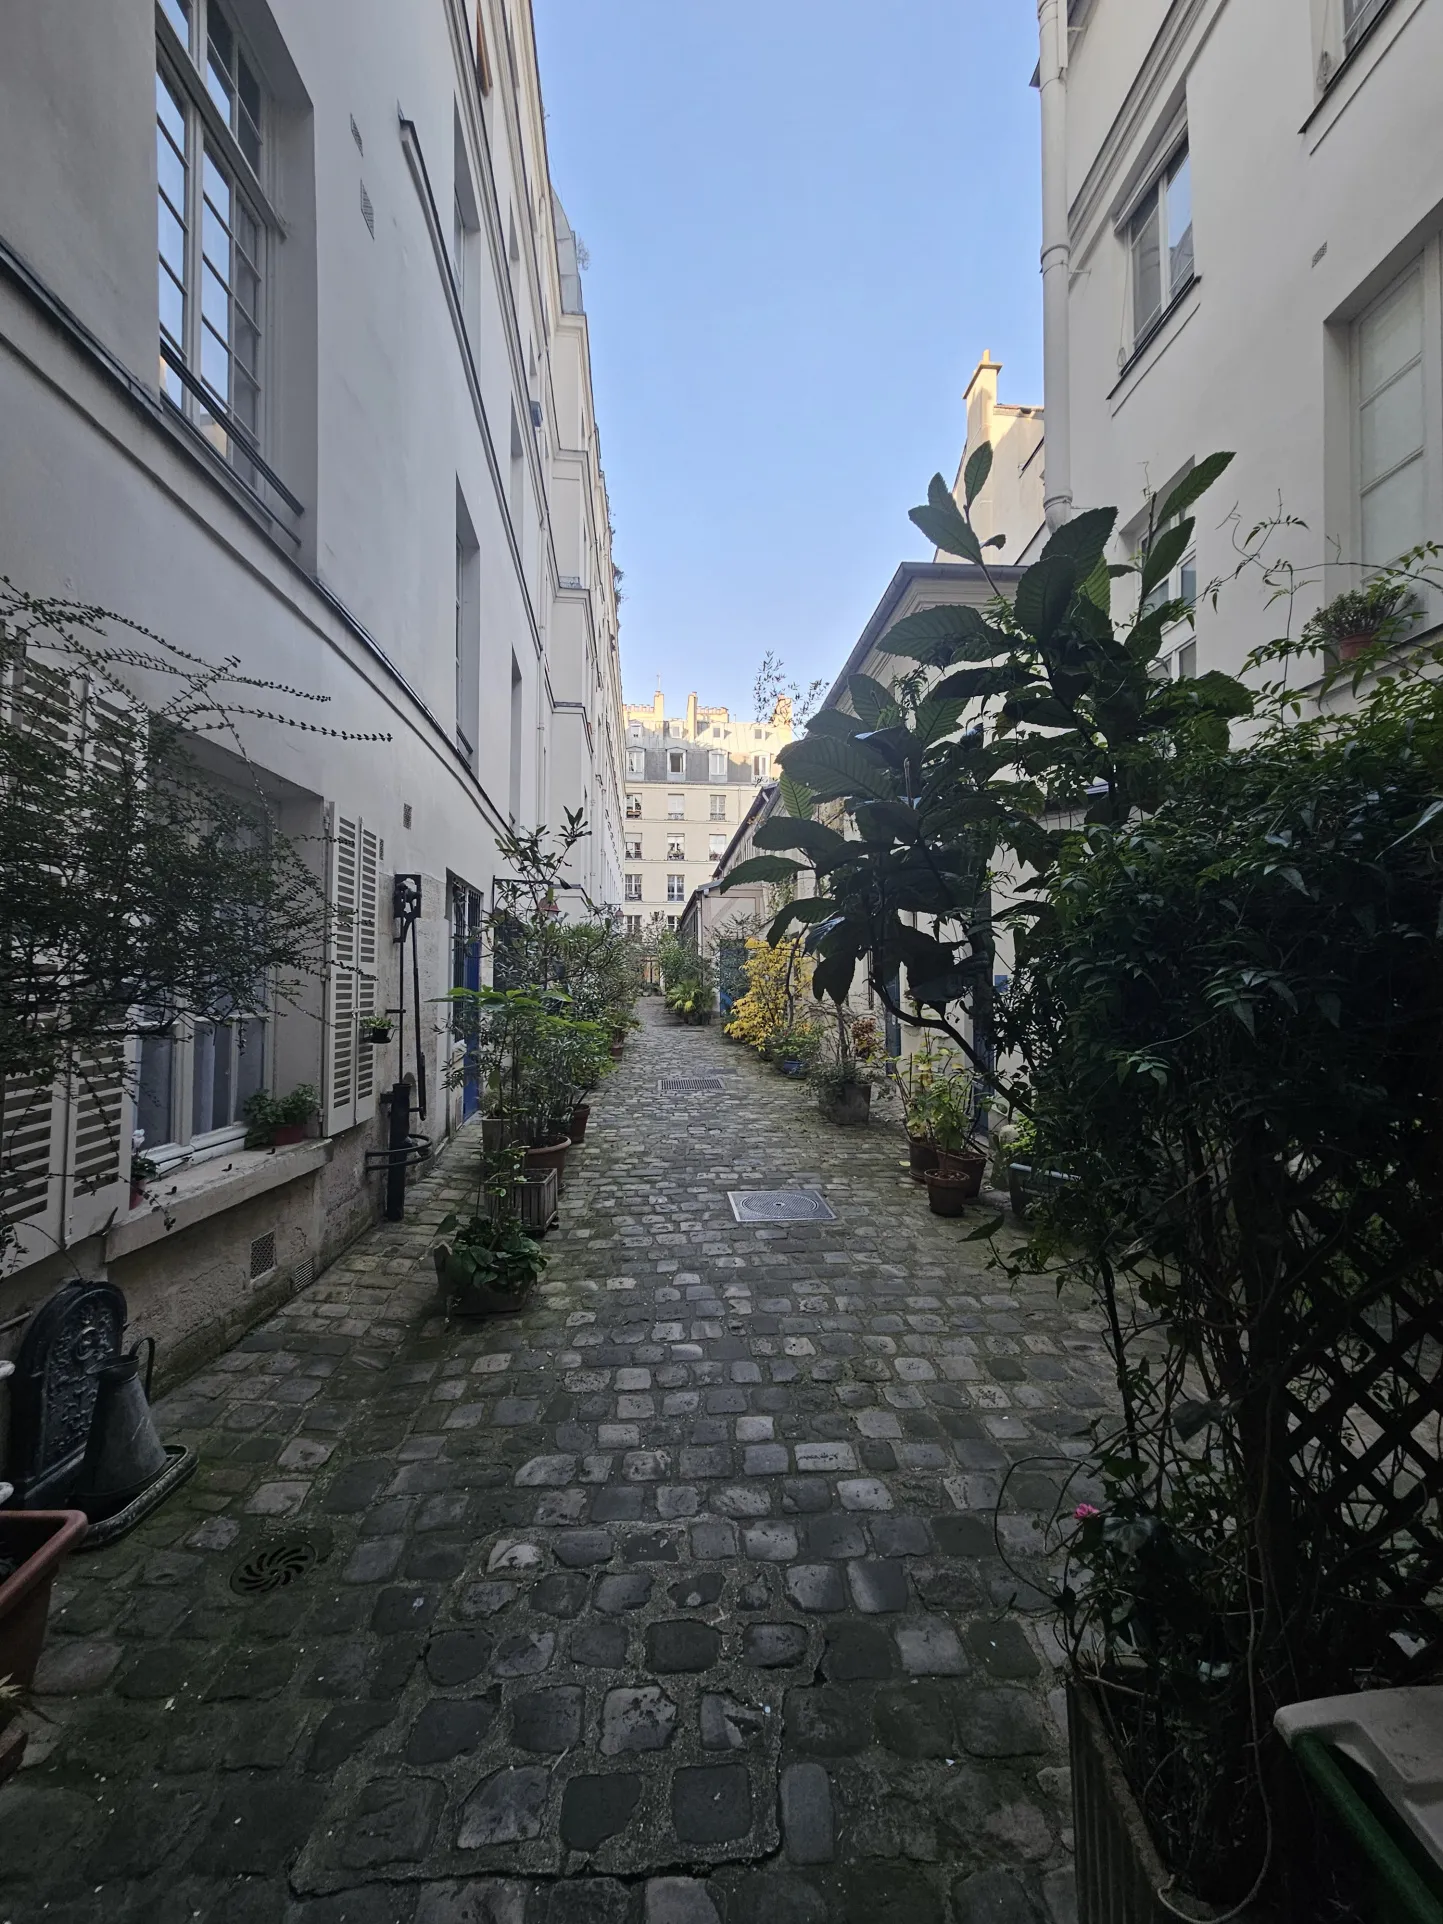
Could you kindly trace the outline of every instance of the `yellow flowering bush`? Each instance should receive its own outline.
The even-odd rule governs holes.
[[[748,987],[735,1003],[725,1028],[728,1035],[763,1052],[792,1025],[796,1000],[808,991],[812,974],[812,960],[803,954],[799,939],[783,941],[774,946],[759,938],[748,938],[744,968]]]

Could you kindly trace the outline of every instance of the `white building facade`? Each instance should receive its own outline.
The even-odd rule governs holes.
[[[285,829],[303,838],[355,928],[302,1008],[262,1007],[239,1025],[191,1025],[147,1048],[115,1110],[114,1150],[88,1198],[62,1169],[23,1228],[20,1262],[0,1284],[0,1324],[37,1302],[61,1273],[107,1274],[127,1290],[137,1325],[188,1356],[217,1346],[321,1266],[376,1214],[379,1180],[363,1164],[385,1135],[384,1090],[424,1067],[430,1103],[416,1130],[436,1140],[462,1120],[464,1097],[442,1087],[451,1050],[441,998],[484,968],[473,937],[499,871],[497,836],[584,808],[592,831],[573,857],[571,880],[617,907],[622,893],[622,721],[615,590],[576,243],[551,186],[529,0],[439,0],[423,9],[291,0],[116,0],[101,8],[7,7],[0,31],[0,565],[20,588],[110,608],[211,661],[234,655],[247,673],[327,697],[326,724],[387,742],[346,744],[258,720],[244,725],[245,746]],[[302,1083],[321,1091],[320,1136],[271,1157],[242,1151],[241,1102],[254,1087],[282,1094]],[[420,1037],[408,954],[405,1039],[372,1048],[363,1021],[403,995],[392,910],[395,876],[420,877]],[[132,1129],[161,1169],[165,1210],[128,1207]]]
[[[1121,556],[1140,538],[1149,503],[1213,450],[1235,450],[1235,463],[1199,508],[1195,546],[1170,588],[1188,595],[1233,572],[1249,529],[1282,513],[1306,525],[1276,529],[1262,547],[1307,574],[1293,613],[1295,628],[1318,604],[1424,540],[1443,540],[1443,121],[1438,112],[1438,75],[1443,69],[1443,0],[1303,0],[1284,6],[1209,0],[1039,0],[1043,165],[1047,509],[1054,523],[1075,506],[1118,505]],[[1249,648],[1281,631],[1284,615],[1251,576],[1227,590],[1218,613],[1199,603],[1195,651],[1184,625],[1173,642],[1173,671],[1239,668]]]

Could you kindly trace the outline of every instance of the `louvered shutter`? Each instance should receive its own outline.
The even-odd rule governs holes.
[[[335,1134],[373,1117],[376,1108],[373,1050],[361,1040],[361,1026],[378,1008],[378,888],[383,842],[358,819],[335,810],[332,815],[331,844],[332,959],[329,971],[328,1060],[325,1109],[327,1133]]]
[[[383,844],[374,831],[360,824],[358,840],[358,896],[356,920],[356,994],[358,1038],[378,1010],[378,893]],[[373,1118],[376,1108],[375,1068],[376,1052],[368,1041],[358,1041],[356,1055],[355,1121],[359,1123]]]
[[[19,1263],[34,1261],[58,1248],[62,1235],[67,1109],[52,1086],[19,1076],[0,1085],[0,1209],[15,1237],[14,1258]]]
[[[101,1230],[115,1212],[128,1206],[129,1141],[131,1122],[131,1099],[125,1085],[125,1051],[119,1039],[111,1048],[91,1050],[77,1066],[67,1098],[68,1134],[64,1167],[68,1173],[64,1201],[66,1240],[72,1243]]]

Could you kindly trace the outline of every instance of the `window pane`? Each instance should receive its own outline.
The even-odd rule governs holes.
[[[230,395],[230,355],[224,343],[207,327],[201,327],[201,376],[221,401],[228,404]]]
[[[1169,258],[1168,293],[1172,294],[1182,287],[1193,272],[1193,245],[1189,155],[1185,152],[1174,164],[1167,181],[1166,194]]]
[[[1159,244],[1159,214],[1156,189],[1132,223],[1132,247],[1134,334],[1139,336],[1160,311],[1162,298]]]
[[[156,78],[156,103],[158,120],[172,139],[176,147],[184,152],[186,144],[184,117],[180,104],[167,79],[158,70]]]
[[[162,10],[182,42],[189,48],[191,36],[191,0],[161,0]]]
[[[265,1021],[260,1018],[248,1018],[235,1025],[237,1038],[237,1057],[235,1075],[235,1115],[238,1119],[243,1112],[245,1102],[263,1086],[264,1066]]]
[[[185,262],[184,232],[178,219],[164,201],[158,201],[158,244],[161,260],[179,282],[183,282]]]
[[[238,102],[235,130],[243,153],[255,172],[259,174],[261,105],[259,84],[243,54],[239,54],[237,62]]]
[[[191,1134],[204,1135],[212,1128],[212,1102],[214,1078],[215,1026],[207,1021],[196,1025],[192,1050],[192,1105]]]
[[[135,1127],[142,1135],[144,1152],[149,1153],[173,1140],[173,1090],[175,1043],[171,1036],[142,1037],[136,1093]]]
[[[1179,597],[1190,605],[1196,602],[1197,588],[1196,561],[1194,556],[1188,556],[1181,564],[1179,574]]]
[[[183,157],[163,127],[157,126],[157,170],[160,191],[177,214],[183,217],[185,208],[186,170]]]
[[[1379,565],[1392,561],[1426,539],[1425,492],[1425,463],[1420,455],[1363,494],[1362,505],[1363,561]]]
[[[176,281],[162,264],[159,270],[159,317],[162,333],[168,335],[172,343],[178,347],[184,336],[184,301],[182,292]]]
[[[202,315],[220,337],[225,338],[229,334],[230,302],[228,290],[207,262],[202,272]]]
[[[1191,679],[1196,677],[1196,641],[1189,641],[1180,647],[1177,654],[1177,679]]]
[[[1423,324],[1422,279],[1416,268],[1359,323],[1359,363],[1361,399],[1366,400],[1421,353]]]
[[[1365,488],[1384,474],[1421,451],[1423,444],[1423,373],[1420,361],[1415,363],[1364,404],[1360,412],[1361,480]]]

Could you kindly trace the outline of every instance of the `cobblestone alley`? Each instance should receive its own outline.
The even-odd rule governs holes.
[[[410,1222],[377,1230],[279,1314],[160,1406],[162,1433],[200,1448],[198,1476],[125,1542],[70,1562],[56,1594],[29,1763],[0,1797],[0,1923],[202,1919],[251,1924],[1062,1924],[1071,1914],[1065,1741],[1035,1559],[1060,1485],[1105,1394],[1105,1361],[1087,1310],[1044,1282],[1010,1287],[902,1173],[899,1124],[842,1132],[820,1121],[812,1097],[711,1032],[670,1028],[651,1004],[572,1164],[544,1289],[519,1316],[443,1327],[428,1253],[437,1220],[466,1193],[469,1135],[410,1197]],[[726,1191],[800,1183],[822,1188],[836,1223],[758,1228],[734,1223]],[[310,1544],[319,1560],[284,1589],[242,1596],[230,1578],[265,1543]],[[661,1095],[662,1077],[715,1072],[723,1094]],[[1004,1498],[999,1556],[990,1511],[1011,1465]]]

